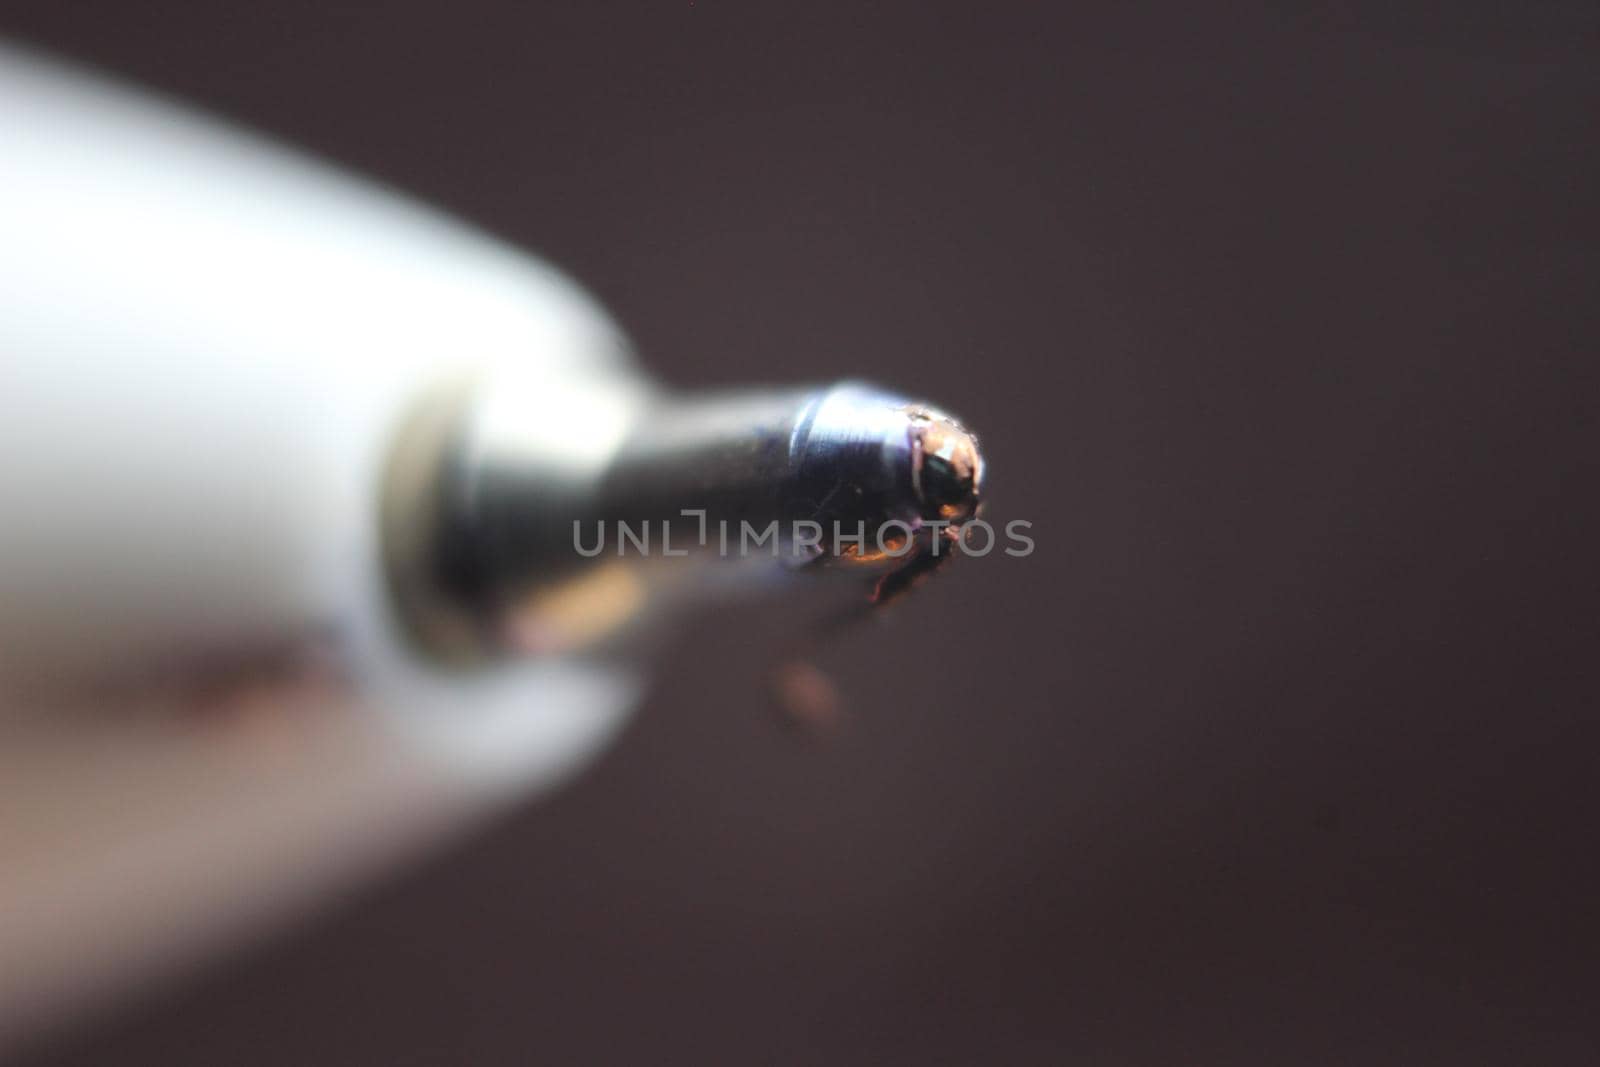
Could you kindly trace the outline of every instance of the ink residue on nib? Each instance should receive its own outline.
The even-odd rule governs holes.
[[[980,508],[984,465],[975,436],[951,416],[926,406],[912,405],[903,409],[908,420],[911,486],[920,522],[912,523],[912,532],[892,554],[891,569],[874,580],[869,602],[880,606],[897,598],[955,557],[965,523],[976,517]]]
[[[926,519],[942,519],[958,524],[974,517],[978,510],[983,472],[983,464],[975,436],[952,417],[931,408],[917,406],[908,410],[912,448],[912,482]]]
[[[865,425],[876,424],[885,452],[895,457],[896,491],[876,504],[884,509],[873,520],[881,525],[875,552],[858,544],[817,560],[839,563],[868,577],[868,596],[839,615],[830,617],[823,631],[811,636],[836,638],[842,624],[857,622],[899,598],[957,556],[963,524],[978,516],[985,467],[976,436],[952,417],[936,409],[897,398],[875,410]],[[840,693],[826,675],[804,656],[785,661],[773,672],[772,691],[787,723],[813,738],[836,734],[844,715]],[[885,535],[890,523],[900,523],[901,533]],[[909,474],[910,495],[905,494],[905,475]],[[892,411],[887,424],[881,416]],[[909,470],[903,464],[909,451]]]

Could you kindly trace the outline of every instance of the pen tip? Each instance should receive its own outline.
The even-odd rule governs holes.
[[[949,415],[925,406],[915,406],[909,411],[912,452],[912,485],[923,508],[924,518],[962,522],[973,517],[979,507],[984,467],[976,436]]]

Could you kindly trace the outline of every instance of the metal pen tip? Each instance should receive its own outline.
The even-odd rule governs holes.
[[[924,506],[923,516],[959,523],[975,516],[980,504],[984,466],[977,437],[952,417],[929,407],[916,407],[909,414],[913,455],[911,484]]]
[[[977,515],[984,467],[976,436],[951,415],[931,406],[864,383],[845,382],[817,391],[810,410],[798,422],[790,450],[794,474],[788,492],[810,519],[876,522],[901,521],[916,529],[928,523],[957,525]]]
[[[490,404],[459,403],[442,423],[426,462],[404,483],[410,494],[391,511],[391,574],[411,630],[450,659],[592,648],[696,592],[771,589],[799,575],[841,574],[868,590],[867,603],[882,603],[955,555],[962,525],[979,513],[984,467],[976,436],[948,413],[869,384],[845,381],[832,386],[701,394],[629,393],[614,410],[604,387],[585,396],[490,396]],[[528,419],[559,409],[573,439],[530,434]],[[578,445],[587,458],[580,464],[555,459]],[[591,440],[601,426],[613,428],[603,447]]]

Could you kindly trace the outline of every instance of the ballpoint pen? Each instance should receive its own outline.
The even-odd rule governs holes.
[[[0,729],[0,1037],[237,937],[511,798],[545,789],[584,766],[623,722],[641,690],[637,641],[686,601],[828,587],[856,606],[884,601],[955,553],[955,529],[976,513],[984,470],[974,437],[953,418],[915,398],[863,384],[674,395],[640,373],[621,332],[584,292],[545,264],[414,204],[253,137],[19,49],[0,48]]]

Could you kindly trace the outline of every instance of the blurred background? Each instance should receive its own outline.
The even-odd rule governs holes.
[[[822,656],[852,712],[841,738],[811,745],[779,727],[762,684],[787,628],[767,612],[731,610],[686,627],[632,728],[587,776],[277,938],[27,1051],[21,1064],[977,1063],[1592,1063],[1597,1049],[1595,539],[1579,520],[1595,508],[1600,9],[1575,4],[1280,7],[888,5],[766,8],[710,3],[560,5],[71,4],[10,0],[0,31],[180,97],[404,189],[551,259],[594,290],[632,334],[650,371],[676,386],[865,377],[937,400],[981,431],[992,471],[991,519],[1033,521],[1034,556],[966,561]]]

